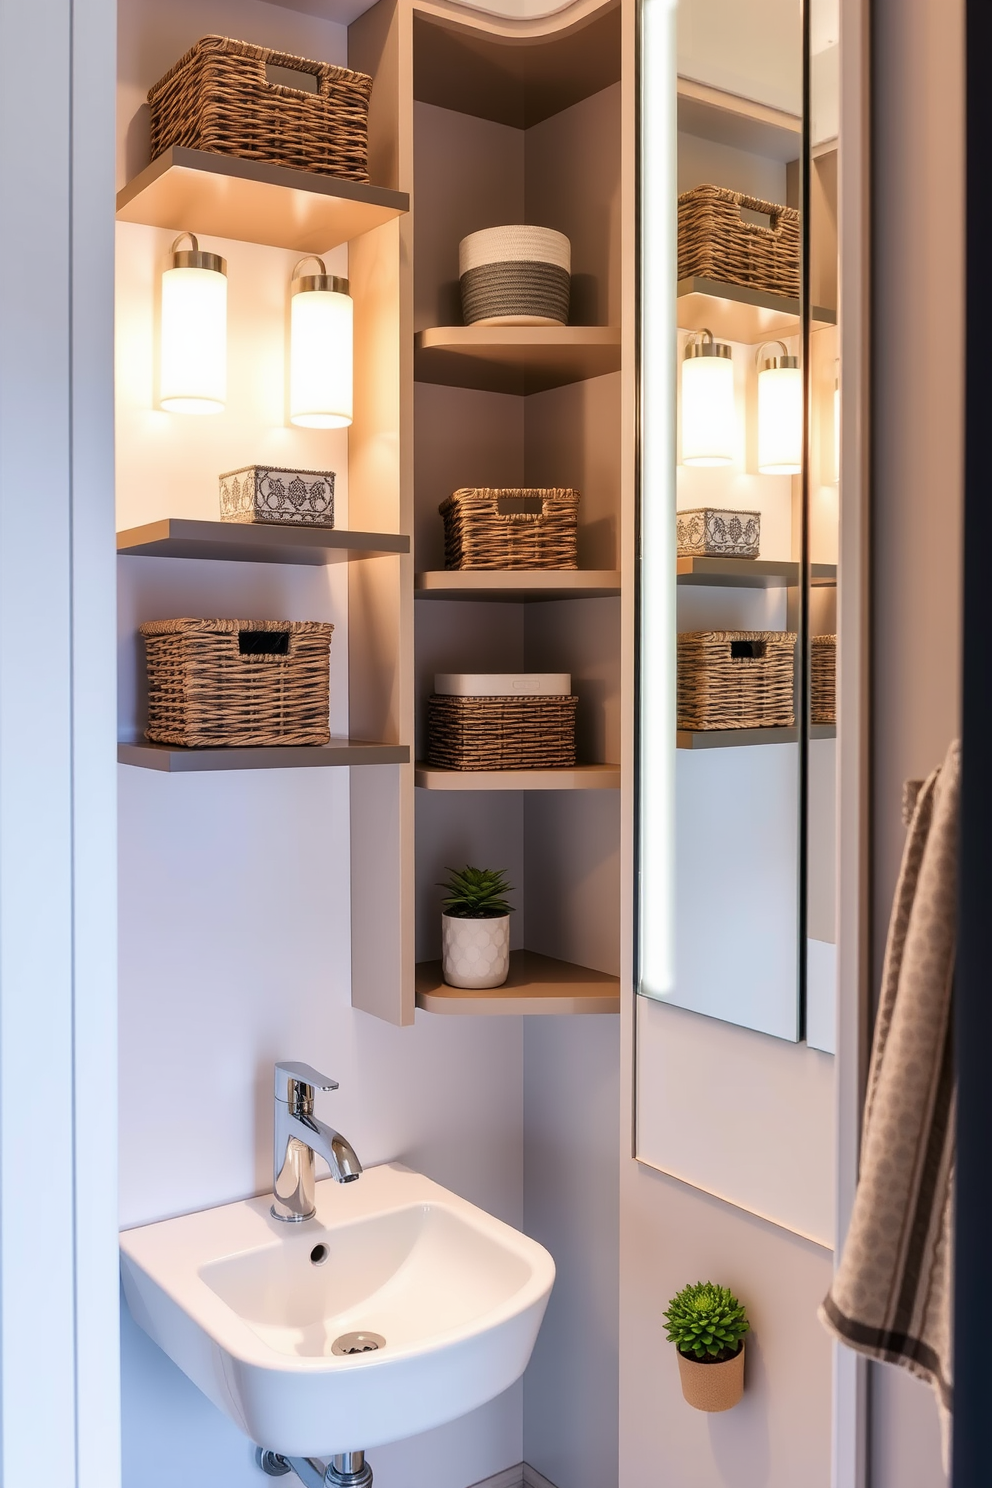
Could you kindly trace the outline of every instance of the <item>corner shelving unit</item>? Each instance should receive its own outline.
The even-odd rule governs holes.
[[[409,611],[416,710],[421,712],[437,671],[568,670],[579,698],[578,767],[562,770],[465,772],[413,766],[416,871],[403,884],[408,979],[383,1016],[410,1022],[416,1007],[435,1014],[566,1014],[618,1012],[619,810],[620,699],[621,509],[624,493],[621,384],[628,372],[632,325],[624,317],[620,278],[630,196],[622,196],[621,9],[610,1],[536,23],[467,12],[442,0],[382,0],[349,27],[349,62],[374,76],[379,115],[370,137],[391,138],[400,184],[416,199],[416,212],[399,225],[403,252],[396,299],[402,342],[398,426],[401,433],[401,489],[415,544]],[[439,503],[461,486],[526,487],[573,486],[581,492],[578,569],[565,571],[445,571]],[[509,222],[531,222],[564,231],[573,246],[573,304],[568,326],[461,326],[457,244],[469,231]],[[507,866],[516,889],[525,949],[513,950],[509,983],[494,993],[464,993],[444,986],[440,972],[440,907],[436,882],[447,864],[469,861]]]

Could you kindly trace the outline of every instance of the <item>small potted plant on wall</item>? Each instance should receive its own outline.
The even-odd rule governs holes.
[[[467,866],[458,871],[448,868],[450,876],[441,886],[445,891],[442,918],[443,977],[448,985],[468,989],[482,989],[500,986],[506,981],[509,969],[509,916],[512,911],[504,896],[513,890],[503,871]]]
[[[667,1336],[676,1346],[683,1396],[694,1408],[710,1412],[727,1410],[738,1403],[743,1392],[744,1354],[744,1336],[749,1329],[745,1309],[729,1289],[706,1281],[687,1286],[673,1297],[665,1314]]]

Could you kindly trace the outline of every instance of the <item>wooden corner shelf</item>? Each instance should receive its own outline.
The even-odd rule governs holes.
[[[766,588],[797,587],[799,582],[799,562],[723,557],[678,557],[676,564],[677,581],[678,585],[742,588]],[[818,564],[811,565],[811,582],[814,587],[835,587],[837,580],[837,568],[835,564]]]
[[[525,602],[617,596],[621,593],[619,570],[493,570],[425,571],[415,575],[415,595],[422,599],[481,600],[500,602]]]
[[[511,951],[509,978],[500,988],[477,991],[450,987],[443,980],[440,961],[419,963],[416,968],[416,1005],[425,1011],[451,1015],[521,1015],[614,1014],[620,1011],[620,985],[618,977],[526,950]]]
[[[417,381],[512,394],[527,395],[621,370],[621,333],[618,327],[590,326],[469,326],[430,327],[415,334],[414,374]]]
[[[800,299],[765,292],[761,290],[693,276],[679,280],[677,287],[677,324],[680,330],[701,330],[708,327],[718,339],[753,345],[766,339],[797,334],[800,326]],[[836,311],[813,305],[811,326],[816,330],[836,323]]]
[[[761,727],[738,729],[694,731],[677,730],[677,749],[702,750],[722,749],[799,742],[799,730],[795,727]],[[813,740],[836,738],[836,725],[819,725],[810,726],[809,737]]]
[[[418,762],[415,768],[415,785],[421,789],[455,791],[506,791],[620,789],[620,766],[600,764],[540,769],[470,771],[439,768]]]
[[[284,746],[189,748],[144,742],[118,744],[118,763],[170,773],[187,773],[211,771],[407,764],[411,754],[407,746],[389,745],[344,738],[333,738],[329,744],[314,746]]]
[[[117,195],[117,220],[289,249],[304,253],[323,253],[409,211],[408,193],[281,166],[173,146],[132,179]]]
[[[274,524],[167,518],[117,533],[117,556],[141,556],[321,566],[339,561],[410,552],[409,536],[323,528],[297,528]]]

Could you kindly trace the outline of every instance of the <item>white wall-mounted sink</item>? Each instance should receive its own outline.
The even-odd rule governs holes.
[[[366,1170],[361,1179],[343,1186],[328,1179],[317,1184],[317,1215],[303,1224],[283,1224],[269,1215],[270,1196],[238,1202],[121,1233],[123,1288],[135,1320],[196,1385],[256,1443],[286,1456],[317,1457],[362,1450],[415,1434],[460,1416],[502,1392],[522,1374],[530,1358],[554,1279],[553,1259],[539,1244],[419,1174],[392,1164]],[[331,1351],[338,1338],[354,1333],[378,1335],[385,1342],[373,1351],[339,1355]]]

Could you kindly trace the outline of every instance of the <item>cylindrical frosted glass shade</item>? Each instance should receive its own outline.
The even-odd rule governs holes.
[[[291,300],[290,422],[298,426],[326,429],[347,427],[352,421],[353,300],[347,294],[325,290],[295,292]]]
[[[800,367],[773,367],[760,371],[758,377],[758,469],[764,474],[795,475],[802,470],[803,378]]]
[[[227,344],[227,280],[224,274],[207,269],[182,267],[166,270],[162,280],[160,388],[159,406],[168,411],[189,414],[210,414],[222,412],[226,403]]]
[[[729,358],[717,356],[695,356],[682,361],[682,408],[681,413],[682,463],[689,466],[722,466],[734,463],[737,438],[733,364]]]

